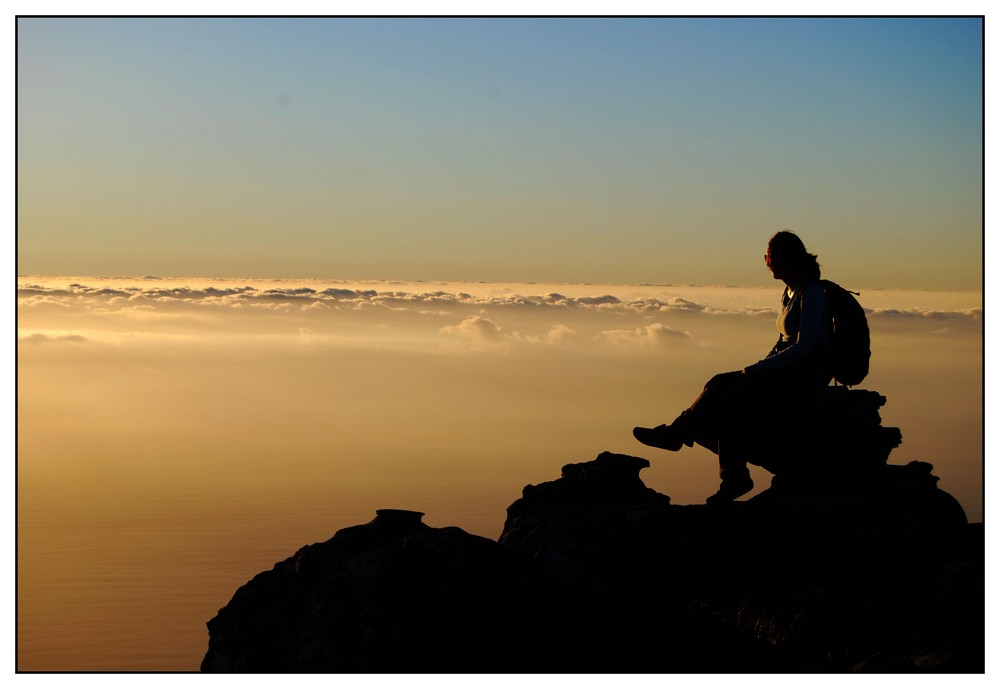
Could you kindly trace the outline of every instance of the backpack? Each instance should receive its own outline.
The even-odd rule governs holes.
[[[866,376],[869,370],[870,350],[870,333],[864,309],[854,297],[860,293],[850,291],[829,280],[821,279],[819,283],[827,296],[832,324],[832,345],[833,371],[836,382],[846,386],[858,385]]]

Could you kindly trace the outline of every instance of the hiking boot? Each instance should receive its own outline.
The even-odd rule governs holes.
[[[706,504],[720,504],[734,501],[738,498],[750,492],[754,488],[754,483],[748,472],[734,477],[728,477],[722,480],[719,490],[714,494],[706,499]]]
[[[675,452],[680,450],[685,443],[678,429],[670,425],[663,424],[654,428],[635,427],[633,430],[633,435],[637,440],[645,445]]]

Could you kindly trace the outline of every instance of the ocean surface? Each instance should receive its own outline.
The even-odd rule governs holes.
[[[196,670],[208,646],[206,623],[243,583],[308,544],[328,539],[340,528],[371,521],[377,508],[421,510],[428,526],[454,526],[495,539],[502,530],[506,508],[526,485],[556,479],[563,464],[591,460],[604,449],[648,458],[653,465],[642,473],[645,483],[680,504],[702,502],[718,485],[714,457],[702,448],[667,454],[639,445],[629,434],[633,426],[669,422],[716,372],[741,368],[766,354],[773,341],[778,288],[729,287],[172,278],[21,276],[18,281],[17,542],[17,670]],[[887,396],[883,424],[900,427],[904,440],[890,462],[927,461],[974,522],[982,519],[983,431],[983,302],[981,293],[861,290],[873,335],[872,373],[862,386]],[[767,472],[754,471],[758,491],[768,486]]]

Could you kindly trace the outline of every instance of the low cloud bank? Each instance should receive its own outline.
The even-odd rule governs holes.
[[[771,305],[774,291],[749,288],[659,288],[647,294],[634,286],[599,286],[589,296],[579,284],[566,290],[539,289],[538,293],[527,292],[531,285],[505,286],[452,285],[450,289],[386,283],[373,288],[352,285],[292,284],[214,284],[196,287],[153,281],[89,284],[84,278],[56,284],[24,279],[18,287],[18,328],[22,354],[53,352],[71,345],[83,352],[92,347],[168,347],[172,350],[202,346],[224,351],[297,347],[296,352],[334,347],[405,351],[506,353],[545,349],[631,351],[644,357],[708,348],[738,361],[760,356],[771,345],[776,309]],[[896,332],[950,337],[982,336],[982,308],[941,308],[942,301],[923,307],[910,292],[893,305],[890,295],[879,293],[869,317],[874,334]]]
[[[750,304],[738,307],[696,302],[683,296],[630,298],[607,294],[573,297],[554,292],[540,295],[510,293],[497,296],[475,296],[463,291],[451,292],[440,291],[414,292],[390,290],[297,287],[259,288],[253,286],[200,288],[143,286],[112,287],[92,287],[78,282],[62,287],[52,287],[35,284],[25,284],[18,287],[18,305],[21,310],[73,308],[106,311],[170,310],[188,306],[199,309],[256,307],[278,311],[305,310],[357,310],[374,307],[396,310],[406,310],[423,315],[446,315],[450,308],[461,307],[547,312],[595,311],[637,315],[676,314],[718,316],[775,317],[777,309]],[[870,319],[922,319],[968,321],[982,321],[982,308],[947,310],[932,308],[911,307],[907,308],[878,308],[867,310]]]

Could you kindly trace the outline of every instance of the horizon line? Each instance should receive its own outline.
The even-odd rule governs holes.
[[[708,283],[636,282],[510,279],[506,280],[487,280],[436,278],[361,278],[347,277],[341,278],[312,276],[304,277],[205,275],[107,275],[97,274],[17,273],[17,281],[28,279],[66,279],[73,278],[107,280],[163,281],[198,280],[289,282],[299,281],[341,283],[429,284],[510,285],[514,284],[535,285],[600,286],[665,288],[761,289],[778,287],[772,284],[732,284]],[[985,293],[985,287],[890,287],[856,286],[851,287],[876,291],[964,292]]]

